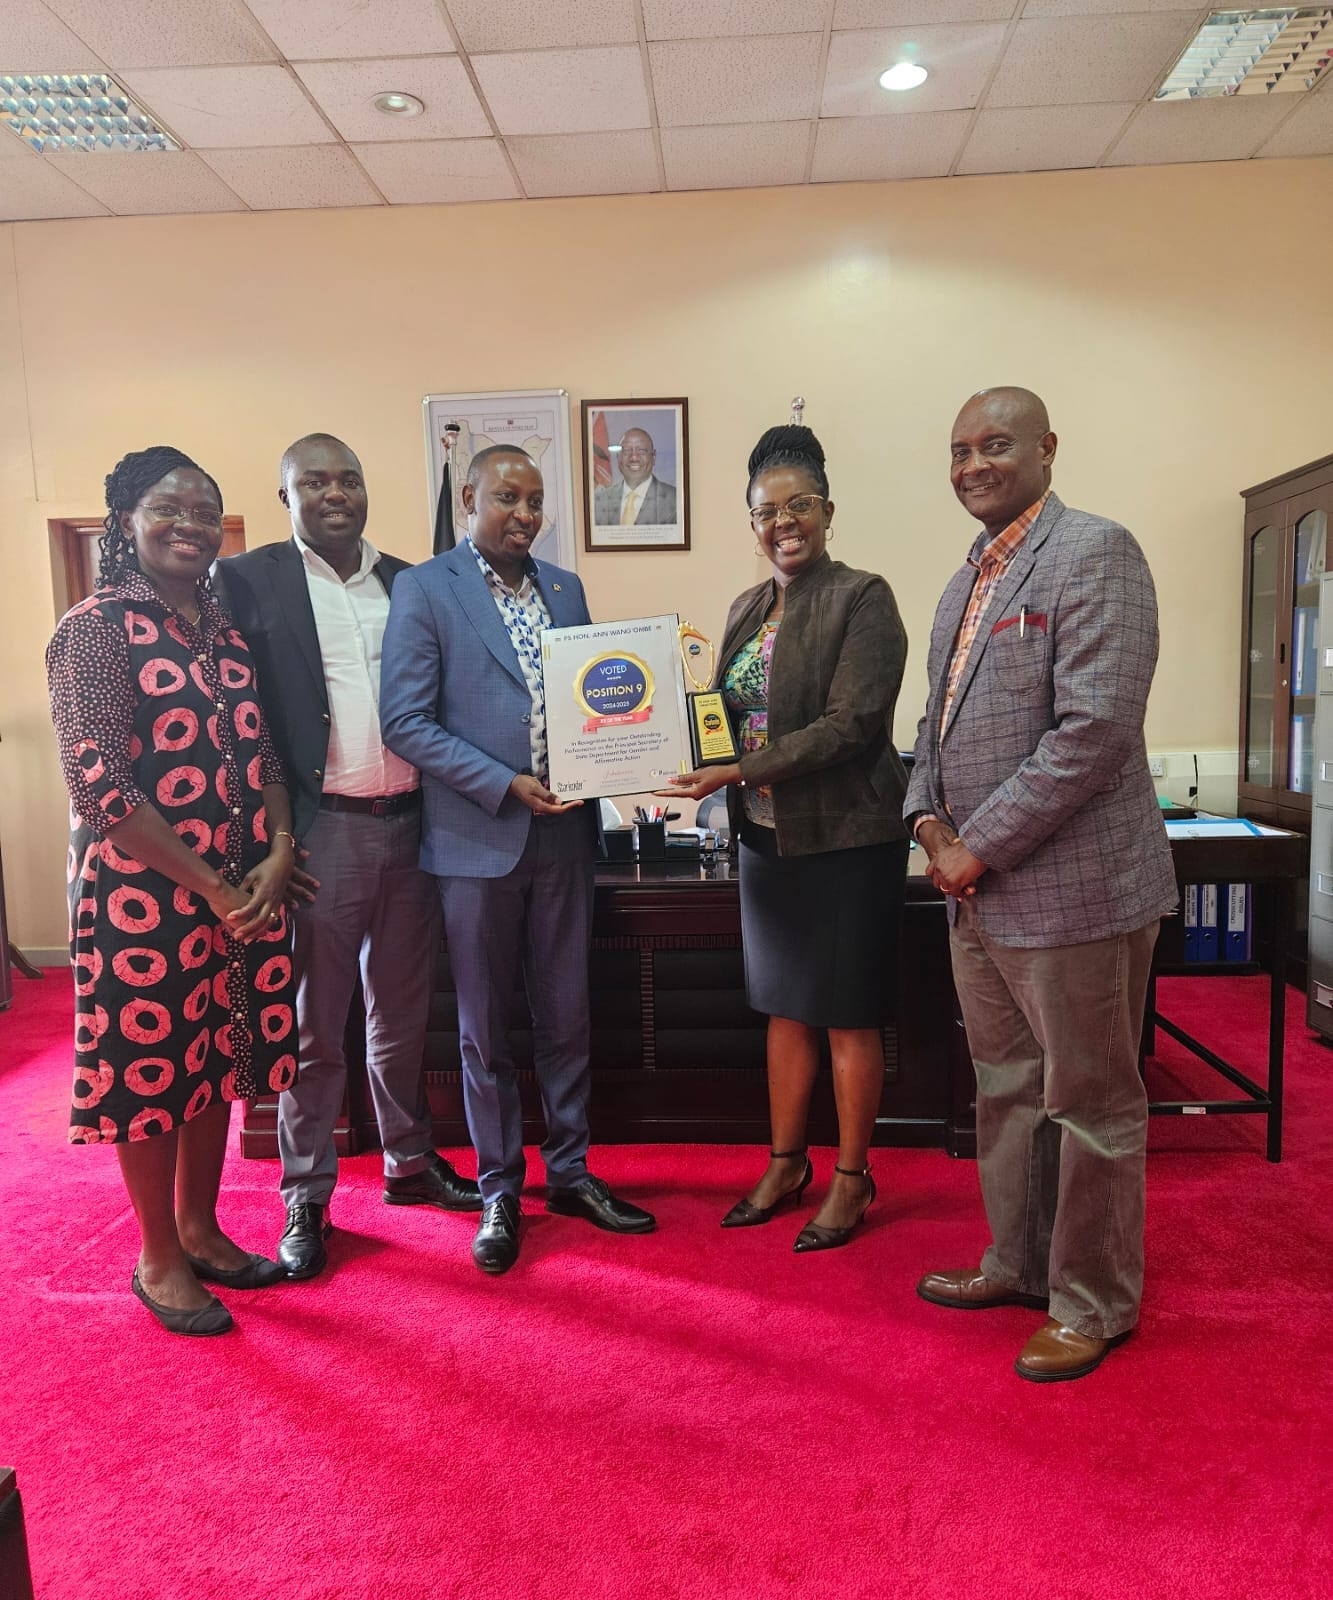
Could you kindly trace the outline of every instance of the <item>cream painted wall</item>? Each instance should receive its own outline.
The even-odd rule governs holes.
[[[46,518],[100,510],[102,477],[124,451],[165,440],[192,452],[217,476],[254,543],[287,535],[275,494],[277,460],[287,441],[315,428],[344,436],[363,458],[372,495],[370,534],[383,548],[418,559],[429,551],[419,402],[424,392],[561,385],[581,397],[687,394],[691,406],[693,551],[579,557],[595,616],[678,610],[716,635],[731,595],[758,576],[743,500],[746,453],[799,390],[831,457],[837,557],[890,577],[913,640],[897,733],[908,744],[924,694],[924,646],[935,599],[974,531],[949,490],[945,445],[958,404],[985,383],[1021,382],[1045,394],[1062,441],[1055,482],[1065,500],[1124,520],[1143,542],[1159,583],[1164,647],[1148,719],[1150,746],[1186,751],[1235,751],[1240,488],[1331,450],[1328,381],[1333,309],[1318,291],[1333,257],[1332,160],[1314,160],[438,208],[46,222],[0,228],[0,516],[6,559],[0,595],[0,813],[12,936],[46,950],[63,942],[64,798],[52,754],[40,656],[54,619]]]

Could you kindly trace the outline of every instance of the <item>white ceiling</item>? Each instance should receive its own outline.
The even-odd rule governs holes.
[[[927,177],[1081,167],[1333,154],[1333,72],[1313,92],[1155,104],[1149,98],[1208,8],[1182,0],[247,0],[0,0],[0,72],[113,72],[185,146],[181,152],[37,154],[0,128],[0,220],[446,202]],[[909,44],[932,75],[922,89],[895,96],[877,88],[877,75]],[[370,107],[372,96],[393,89],[415,94],[427,107],[416,119],[393,120]]]

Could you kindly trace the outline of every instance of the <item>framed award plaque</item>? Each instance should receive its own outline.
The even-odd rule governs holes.
[[[681,668],[679,618],[673,615],[542,631],[542,649],[551,791],[562,800],[606,798],[654,791],[692,767],[687,705]]]

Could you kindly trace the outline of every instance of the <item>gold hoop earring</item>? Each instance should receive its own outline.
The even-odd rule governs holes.
[[[754,554],[761,557],[764,553],[762,546],[757,544],[754,548]]]

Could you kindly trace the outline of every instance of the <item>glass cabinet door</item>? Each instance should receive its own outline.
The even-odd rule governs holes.
[[[1313,509],[1300,518],[1295,529],[1291,608],[1290,700],[1287,787],[1296,793],[1309,794],[1313,790],[1314,734],[1318,662],[1318,634],[1320,583],[1326,564],[1327,515],[1322,509]]]
[[[1276,680],[1278,593],[1281,553],[1281,532],[1277,527],[1267,526],[1256,531],[1249,539],[1249,656],[1246,675],[1246,746],[1242,781],[1255,787],[1271,787],[1276,783],[1274,695]]]

